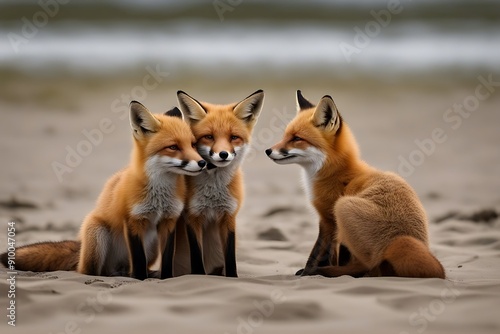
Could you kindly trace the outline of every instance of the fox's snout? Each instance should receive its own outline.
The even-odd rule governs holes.
[[[237,155],[236,150],[234,151],[222,150],[218,152],[208,148],[205,148],[206,150],[201,149],[200,152],[202,156],[205,160],[208,160],[213,164],[218,167],[223,167],[227,166],[232,163],[235,159]],[[206,152],[204,156],[203,151]]]
[[[295,148],[287,149],[277,145],[271,148],[270,148],[265,151],[266,155],[274,162],[278,164],[289,164],[298,163],[296,164],[308,163],[322,160],[323,155],[319,150],[317,154],[316,151],[318,150],[310,149],[306,150]]]
[[[226,151],[220,151],[219,153],[213,152],[215,151],[210,151],[210,157],[216,161],[231,161],[234,157],[235,154],[234,153],[230,153]]]
[[[224,151],[222,151],[219,153],[219,157],[223,160],[226,160],[229,155],[228,152]]]
[[[196,175],[202,172],[205,167],[207,166],[207,162],[199,157],[194,159],[184,158],[186,159],[180,159],[167,156],[159,157],[152,157],[149,164],[151,169],[166,170],[179,174],[192,175]]]
[[[283,158],[289,156],[290,154],[289,150],[283,148],[279,149],[276,149],[270,148],[265,150],[266,155],[270,158],[274,160],[275,159]]]
[[[195,172],[200,172],[207,166],[207,162],[204,159],[196,161],[197,160],[183,160],[181,163],[180,167],[187,172],[192,172],[197,173]]]
[[[205,160],[200,160],[196,162],[197,166],[199,166],[202,170],[207,164]],[[189,160],[185,160],[181,162],[181,167],[185,167],[189,165],[191,161]]]

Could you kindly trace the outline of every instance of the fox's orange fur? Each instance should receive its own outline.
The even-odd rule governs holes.
[[[198,101],[179,90],[178,95],[180,107],[190,120],[192,130],[196,138],[198,152],[208,163],[208,168],[199,175],[186,177],[187,199],[184,214],[180,218],[176,250],[176,275],[192,272],[196,274],[218,274],[235,277],[237,276],[235,245],[236,217],[243,200],[243,181],[240,165],[245,153],[248,149],[252,130],[262,107],[264,95],[263,91],[258,91],[238,103],[227,105],[216,105]],[[189,266],[186,262],[186,240],[189,240],[191,259]],[[187,233],[182,229],[187,224]]]
[[[97,201],[96,208],[84,219],[79,236],[80,241],[68,241],[60,243],[41,243],[21,248],[16,259],[17,269],[43,271],[52,270],[74,270],[77,261],[76,270],[82,274],[99,275],[129,275],[141,279],[147,278],[148,268],[157,259],[159,252],[162,257],[161,278],[172,277],[172,261],[175,224],[182,210],[186,194],[184,175],[195,175],[200,172],[206,164],[194,148],[195,139],[181,112],[176,108],[164,114],[152,114],[138,102],[132,101],[130,117],[134,143],[130,165],[113,176],[109,179]],[[40,261],[38,265],[32,262],[34,258]],[[70,246],[69,250],[63,248]]]
[[[428,224],[425,212],[414,190],[399,176],[390,172],[382,172],[370,166],[360,159],[357,144],[349,128],[340,115],[331,97],[325,95],[316,108],[297,91],[298,114],[286,128],[283,139],[266,152],[272,160],[280,164],[297,163],[304,167],[306,184],[308,195],[320,218],[318,238],[302,274],[306,275],[319,274],[333,277],[346,274],[355,276],[370,275],[383,275],[411,277],[430,277],[445,278],[445,272],[439,261],[431,254],[428,244]]]

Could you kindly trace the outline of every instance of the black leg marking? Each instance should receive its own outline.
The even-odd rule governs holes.
[[[394,268],[390,262],[386,260],[383,260],[379,266],[380,270],[380,275],[383,276],[398,276],[395,271]]]
[[[223,276],[223,273],[224,267],[222,266],[218,267],[215,267],[209,275],[218,276]]]
[[[192,228],[188,224],[187,231],[189,243],[191,258],[191,270],[192,274],[206,275],[206,274],[203,262],[203,258],[201,250],[195,233]]]
[[[131,258],[132,256],[132,277],[142,280],[146,279],[148,274],[146,256],[144,251],[143,242],[139,236],[131,235],[129,232],[128,236]]]
[[[87,275],[100,276],[102,272],[98,272],[97,267],[97,261],[98,261],[95,255],[94,255],[89,263],[89,265],[85,268],[86,270],[85,274]]]
[[[345,266],[349,262],[351,258],[351,254],[348,248],[341,244],[339,248],[338,263],[339,266]]]
[[[229,231],[228,234],[226,246],[225,263],[226,277],[238,277],[237,274],[236,258],[235,249],[235,232]]]
[[[155,278],[160,279],[161,277],[160,271],[158,270],[149,270],[148,273],[148,278]]]
[[[318,266],[321,267],[326,266],[330,266],[331,264],[331,247],[328,247],[324,254],[319,256],[318,261]]]
[[[173,276],[173,261],[175,246],[175,233],[177,232],[173,231],[175,232],[170,233],[167,239],[167,244],[165,248],[164,252],[162,256],[161,279],[170,278],[174,277]]]
[[[319,263],[323,258],[326,254],[328,260],[330,255],[328,255],[330,251],[331,245],[324,245],[324,239],[320,233],[308,259],[302,275],[310,275],[311,271],[316,269],[318,267]]]

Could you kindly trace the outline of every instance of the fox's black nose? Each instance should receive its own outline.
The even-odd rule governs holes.
[[[199,162],[198,160],[198,165],[200,168],[204,168],[207,164],[205,160],[200,160]]]
[[[268,156],[272,153],[272,149],[268,148],[270,149],[266,149],[265,154],[266,152],[267,157]]]
[[[228,155],[229,156],[228,152],[224,151],[222,151],[219,153],[219,157],[224,160],[227,159]]]

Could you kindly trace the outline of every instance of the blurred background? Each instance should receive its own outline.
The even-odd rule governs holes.
[[[262,75],[280,82],[289,82],[290,78],[315,73],[338,81],[364,77],[394,81],[402,76],[421,77],[436,75],[448,81],[472,77],[480,70],[497,70],[500,42],[499,27],[500,5],[499,1],[395,0],[332,0],[293,1],[221,0],[206,1],[186,0],[147,0],[143,1],[121,0],[47,0],[43,1],[3,0],[1,9],[2,35],[17,34],[22,39],[17,43],[4,44],[0,54],[2,68],[34,75],[51,74],[81,76],[97,75],[108,76],[136,72],[148,64],[160,64],[169,70],[172,80],[189,76],[211,77],[218,82],[236,78],[262,81]],[[356,27],[365,32],[371,41],[357,45],[354,41]],[[350,45],[358,48],[348,62],[342,51],[342,45]]]
[[[406,166],[406,177],[422,197],[431,217],[458,209],[500,206],[499,155],[500,85],[491,84],[480,91],[490,93],[484,100],[474,99],[477,87],[485,82],[500,82],[500,1],[474,0],[416,0],[412,1],[354,0],[271,1],[255,0],[230,1],[162,0],[49,0],[45,1],[1,0],[0,5],[0,144],[2,160],[0,178],[0,219],[14,219],[43,239],[38,229],[57,230],[72,236],[84,215],[90,210],[106,178],[127,164],[131,146],[127,112],[129,100],[139,100],[154,112],[162,112],[177,104],[175,93],[181,88],[199,100],[217,103],[237,102],[258,89],[264,89],[266,94],[264,109],[254,133],[254,147],[245,164],[248,200],[241,219],[251,222],[269,207],[270,200],[275,206],[305,205],[297,166],[278,166],[267,160],[263,151],[279,139],[285,125],[295,114],[295,90],[300,89],[313,103],[326,94],[332,95],[345,119],[357,136],[363,157],[370,163],[385,170],[400,171]],[[422,149],[416,142],[430,142],[434,129],[441,129],[446,139]],[[458,114],[453,107],[466,102],[472,103],[469,113]],[[106,130],[101,128],[103,119],[112,125]]]

